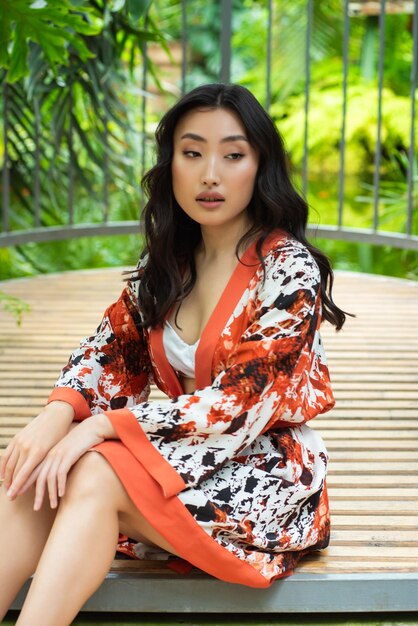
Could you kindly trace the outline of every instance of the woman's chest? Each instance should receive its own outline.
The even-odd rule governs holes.
[[[201,338],[204,330],[210,321],[211,317],[221,298],[227,286],[230,276],[230,272],[209,272],[198,277],[192,290],[183,300],[180,305],[175,307],[169,317],[170,323],[176,330],[181,338],[188,344],[193,344]]]

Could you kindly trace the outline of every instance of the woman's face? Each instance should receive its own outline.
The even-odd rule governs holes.
[[[227,109],[195,109],[190,111],[179,120],[174,135],[174,147],[172,167],[173,192],[178,203],[188,216],[204,227],[224,227],[242,224],[243,228],[248,227],[247,208],[252,197],[258,166],[258,155],[249,143],[245,130],[238,115]]]

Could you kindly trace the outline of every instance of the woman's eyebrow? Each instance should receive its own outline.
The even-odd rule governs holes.
[[[224,143],[238,141],[244,141],[248,142],[248,139],[243,135],[235,134],[237,135],[232,135],[225,137],[221,140],[221,143]]]
[[[236,141],[244,141],[248,142],[248,139],[243,135],[238,134],[236,135],[232,135],[225,137],[221,139],[221,143],[224,143]],[[182,135],[180,139],[190,139],[202,142],[207,143],[207,140],[203,137],[194,133],[189,132]]]

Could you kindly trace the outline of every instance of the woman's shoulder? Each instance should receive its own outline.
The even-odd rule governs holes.
[[[277,280],[278,277],[289,280],[293,277],[300,278],[304,277],[311,281],[320,281],[320,271],[317,263],[314,257],[306,245],[287,232],[281,231],[273,231],[266,240],[267,246],[263,249],[266,278],[270,277]]]
[[[315,262],[314,257],[306,245],[284,230],[274,230],[267,236],[263,245],[263,254],[265,258],[270,256],[274,258],[290,258],[299,259],[302,261],[307,260]]]

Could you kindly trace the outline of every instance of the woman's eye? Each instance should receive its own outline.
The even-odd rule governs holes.
[[[196,157],[200,156],[200,153],[195,151],[187,150],[188,151],[183,151],[183,154],[188,157],[192,158],[196,158]]]
[[[227,154],[226,158],[232,160],[238,160],[245,156],[241,153],[232,153],[228,155]]]

